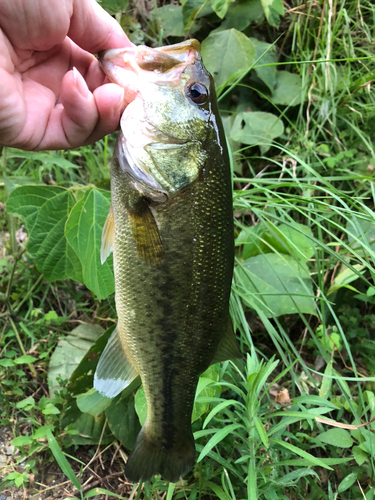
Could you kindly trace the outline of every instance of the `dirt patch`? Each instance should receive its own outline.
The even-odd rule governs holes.
[[[83,446],[68,450],[68,454],[74,455],[76,461],[67,456],[67,459],[80,482],[84,494],[95,488],[101,488],[117,494],[129,499],[133,485],[125,479],[124,468],[126,457],[116,441],[110,445],[99,447],[93,457],[93,447]],[[30,473],[29,483],[24,487],[0,487],[0,500],[32,500],[79,499],[80,495],[78,491],[62,472],[48,451],[38,454],[38,463],[36,464],[37,474]],[[0,433],[0,478],[7,473],[15,471],[22,473],[25,467],[20,464],[15,464],[19,455],[14,447],[10,445],[10,441],[13,437],[9,428],[1,428]],[[97,496],[91,497],[95,500],[108,500],[110,496],[98,492]]]

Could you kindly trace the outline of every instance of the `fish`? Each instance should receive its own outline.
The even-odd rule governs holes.
[[[144,388],[147,404],[147,418],[136,440],[125,467],[125,476],[132,482],[145,481],[158,473],[167,481],[175,482],[193,468],[196,454],[191,422],[194,399],[199,377],[211,364],[240,356],[229,312],[229,303],[234,261],[234,236],[231,177],[227,146],[218,109],[213,79],[203,64],[198,40],[189,40],[182,43],[153,49],[145,46],[110,50],[100,54],[99,59],[105,73],[110,81],[134,90],[135,97],[123,113],[111,171],[111,208],[103,229],[101,255],[102,263],[113,250],[115,285],[115,296],[118,324],[100,358],[94,377],[94,387],[102,395],[113,398],[128,386],[139,374]]]

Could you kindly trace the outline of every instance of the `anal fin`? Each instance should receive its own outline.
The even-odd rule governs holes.
[[[114,237],[114,218],[113,209],[111,203],[109,212],[103,228],[102,235],[101,249],[100,253],[101,259],[101,264],[103,264],[112,251],[113,247]]]
[[[229,316],[225,331],[223,336],[219,343],[218,347],[211,364],[213,364],[224,361],[237,359],[243,357],[237,343],[233,328],[232,320]]]
[[[136,243],[137,252],[146,263],[151,264],[157,264],[161,262],[163,255],[163,248],[157,224],[149,206],[149,202],[145,198],[141,198],[134,207],[128,208],[132,235]]]
[[[111,336],[99,360],[94,377],[94,388],[102,395],[111,398],[116,396],[129,385],[138,375],[135,369],[128,360],[119,336],[118,328],[116,327]]]

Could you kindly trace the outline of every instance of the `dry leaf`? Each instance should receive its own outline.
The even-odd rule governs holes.
[[[286,388],[282,390],[277,392],[275,399],[275,402],[278,404],[283,405],[290,404],[291,400],[289,395],[288,388],[287,390]]]

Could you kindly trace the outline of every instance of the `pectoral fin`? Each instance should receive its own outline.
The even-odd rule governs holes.
[[[111,398],[113,398],[126,388],[138,375],[135,369],[128,360],[121,341],[117,326],[111,336],[100,358],[94,377],[94,388],[102,395]]]
[[[112,251],[113,247],[114,237],[114,216],[112,207],[111,203],[109,212],[105,223],[103,229],[102,235],[101,250],[100,254],[101,258],[101,264],[103,264]]]
[[[228,360],[232,360],[243,357],[240,351],[234,334],[232,321],[230,317],[229,317],[225,332],[218,346],[217,350],[211,363],[212,364]]]
[[[163,255],[163,248],[157,224],[146,199],[142,198],[138,202],[135,207],[128,208],[132,235],[136,243],[137,251],[138,253],[145,262],[149,264],[157,264],[161,262]]]

